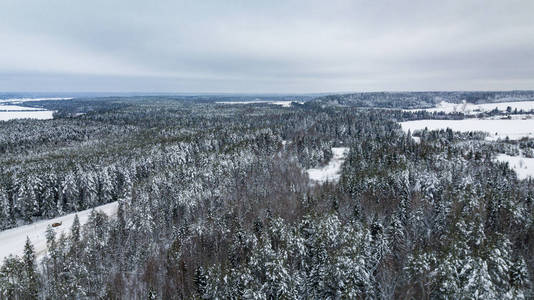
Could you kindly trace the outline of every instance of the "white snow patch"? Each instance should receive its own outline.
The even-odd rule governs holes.
[[[534,177],[534,158],[528,158],[520,156],[511,156],[504,154],[497,154],[496,160],[503,162],[508,162],[510,168],[511,168],[516,172],[518,179],[525,179],[529,177]]]
[[[491,120],[481,119],[465,119],[463,120],[418,120],[414,121],[400,122],[402,129],[407,132],[409,130],[413,133],[414,131],[427,129],[430,130],[437,130],[449,128],[455,131],[467,132],[474,131],[481,131],[489,133],[487,140],[495,140],[507,138],[515,140],[525,137],[534,138],[534,119]]]
[[[319,183],[323,183],[327,181],[338,181],[340,177],[340,170],[343,163],[349,151],[349,147],[333,147],[332,150],[333,154],[332,158],[328,164],[320,168],[316,168],[308,169],[307,172],[311,180]]]
[[[477,104],[473,104],[465,102],[461,103],[453,103],[442,101],[433,108],[423,109],[410,109],[404,111],[412,111],[412,112],[424,110],[430,112],[444,112],[446,113],[461,112],[465,114],[474,114],[491,111],[496,108],[502,112],[506,111],[509,106],[513,112],[516,108],[518,111],[522,110],[528,112],[534,109],[534,101],[524,101],[492,103]]]
[[[39,119],[43,120],[48,119],[53,119],[53,115],[54,111],[43,111],[30,110],[26,111],[0,111],[0,121],[6,121],[14,119]]]
[[[92,209],[88,209],[80,212],[70,214],[52,219],[39,221],[34,223],[6,230],[0,232],[0,264],[3,262],[4,258],[11,254],[21,256],[23,255],[23,251],[27,236],[34,246],[35,252],[38,259],[42,258],[46,253],[47,248],[46,243],[46,233],[47,227],[53,223],[62,223],[62,225],[54,228],[58,237],[62,232],[69,233],[76,214],[78,215],[81,226],[87,222]],[[96,207],[93,209],[103,212],[109,216],[113,215],[116,213],[118,206],[118,202],[113,202],[108,204]]]

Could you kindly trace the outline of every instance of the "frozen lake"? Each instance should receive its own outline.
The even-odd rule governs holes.
[[[69,100],[73,98],[11,98],[9,99],[0,99],[0,121],[7,121],[15,119],[38,119],[42,120],[47,119],[52,119],[54,111],[45,110],[41,108],[35,107],[28,107],[17,105],[16,104],[32,101],[59,100]]]

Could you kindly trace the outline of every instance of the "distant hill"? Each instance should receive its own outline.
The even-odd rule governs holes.
[[[438,103],[442,101],[453,103],[460,103],[464,101],[475,104],[520,101],[534,101],[534,91],[477,91],[437,92],[378,92],[356,93],[333,95],[318,97],[314,99],[313,104],[341,106],[371,107],[382,108],[397,108],[401,109],[426,108],[434,107]]]

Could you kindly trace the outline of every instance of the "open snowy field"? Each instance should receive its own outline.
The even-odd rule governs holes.
[[[534,119],[519,119],[505,120],[501,119],[497,120],[475,119],[466,119],[462,120],[418,120],[414,121],[400,122],[401,127],[405,131],[409,130],[413,133],[414,131],[421,130],[428,128],[428,130],[437,130],[450,128],[454,131],[466,132],[479,131],[487,132],[491,135],[485,139],[490,140],[494,140],[503,139],[507,137],[511,139],[520,139],[524,137],[534,137]]]
[[[55,228],[55,230],[58,235],[63,232],[68,233],[70,230],[76,214],[77,214],[82,225],[86,223],[92,210],[91,208],[90,209],[48,220],[44,220],[0,232],[0,262],[2,262],[5,258],[11,254],[21,256],[23,253],[24,246],[27,236],[35,247],[36,258],[42,258],[46,252],[46,234],[47,227],[53,223],[62,222],[61,226]],[[116,214],[118,203],[114,202],[94,208],[98,211],[102,211],[109,216]]]
[[[516,172],[519,179],[525,179],[529,177],[534,177],[534,158],[529,158],[518,156],[511,156],[504,154],[500,154],[496,156],[496,160],[503,162],[508,162],[510,168]]]
[[[52,119],[54,111],[43,111],[30,110],[26,111],[0,111],[0,121],[6,121],[14,119],[27,119],[25,118],[34,119],[42,119],[40,120],[48,119]]]
[[[307,172],[311,180],[319,183],[323,183],[327,181],[331,182],[334,181],[338,181],[340,177],[340,173],[341,167],[349,151],[349,147],[333,147],[332,150],[333,154],[332,158],[328,164],[320,168],[316,168],[308,169]]]
[[[43,110],[40,108],[27,107],[16,105],[24,102],[34,101],[57,100],[70,100],[73,98],[10,98],[8,99],[0,99],[0,121],[6,121],[14,119],[42,119],[40,120],[48,119],[52,119],[54,111]]]
[[[442,101],[433,108],[423,109],[416,109],[404,110],[407,111],[411,111],[413,112],[422,110],[430,112],[444,112],[446,113],[461,112],[465,114],[476,114],[482,112],[487,112],[496,109],[500,111],[506,111],[509,106],[513,112],[516,108],[518,111],[523,110],[524,112],[528,112],[534,109],[534,101],[506,102],[496,103],[474,104],[463,102],[465,103],[451,103]]]

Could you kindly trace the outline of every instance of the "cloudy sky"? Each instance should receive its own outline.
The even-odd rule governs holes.
[[[276,1],[223,1],[195,0],[191,1],[141,0],[0,0],[0,91],[186,92],[297,93],[354,91],[534,89],[534,0],[429,1],[355,1]]]

